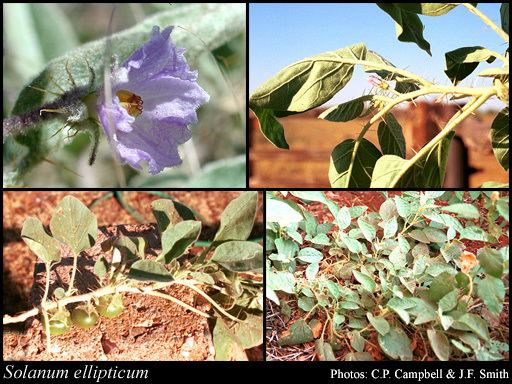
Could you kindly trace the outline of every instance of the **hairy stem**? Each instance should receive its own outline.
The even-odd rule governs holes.
[[[499,27],[491,20],[484,14],[471,4],[469,3],[463,3],[462,5],[466,7],[469,11],[477,16],[486,24],[492,29],[507,43],[509,43],[509,35]]]
[[[200,295],[213,305],[218,311],[231,320],[236,322],[240,322],[241,320],[233,316],[227,312],[217,303],[212,299],[205,293],[194,285],[189,283],[186,281],[176,281],[177,284],[180,284],[189,287]]]
[[[470,102],[461,110],[459,114],[454,115],[438,135],[428,143],[410,159],[407,163],[396,175],[391,183],[391,187],[395,186],[397,182],[401,179],[410,168],[413,167],[417,160],[428,154],[432,149],[450,133],[453,129],[491,97],[493,93],[489,92],[475,99]]]
[[[67,292],[65,294],[69,296],[71,294],[74,284],[75,277],[76,275],[77,265],[78,255],[73,255],[73,265],[72,269],[71,276]],[[48,277],[50,276],[48,275],[47,275]]]

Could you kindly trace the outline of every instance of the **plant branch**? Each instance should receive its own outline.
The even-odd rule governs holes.
[[[494,89],[469,102],[457,113],[454,115],[438,135],[428,143],[409,160],[406,164],[396,175],[391,183],[393,187],[417,161],[424,156],[425,156],[459,124],[490,98],[494,93]]]
[[[469,11],[477,16],[486,24],[492,29],[508,44],[509,42],[509,35],[499,27],[491,20],[484,14],[481,12],[475,7],[469,3],[463,3],[462,5],[468,9]]]
[[[70,281],[66,295],[70,295],[72,291],[76,274],[77,266],[78,255],[73,254],[73,264]],[[49,280],[49,275],[47,272],[47,276]]]
[[[406,93],[394,99],[389,99],[392,101],[371,118],[369,122],[365,124],[355,141],[350,164],[346,174],[350,175],[351,174],[359,146],[361,141],[372,124],[377,121],[393,108],[404,101],[411,100],[419,96],[430,94],[457,94],[478,96],[490,94],[492,95],[496,92],[494,88],[490,87],[478,88],[443,86],[432,85],[412,92]],[[349,187],[350,177],[348,177],[345,187]]]

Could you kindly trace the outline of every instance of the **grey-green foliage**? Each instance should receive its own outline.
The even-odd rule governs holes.
[[[262,270],[263,262],[262,256],[263,252],[262,246],[256,243],[248,241],[230,241],[219,245],[215,250],[211,260],[221,265],[227,269],[236,272],[242,272]]]
[[[22,238],[32,251],[46,263],[55,262],[59,262],[61,258],[60,251],[60,245],[58,241],[51,236],[47,234],[40,220],[33,217],[29,217],[24,221],[21,236]]]
[[[157,260],[161,261],[165,261],[166,264],[171,262],[174,259],[183,255],[186,251],[199,237],[201,230],[201,222],[197,221],[187,220],[188,221],[183,221],[173,226],[168,226],[166,230],[162,234],[162,251]]]
[[[157,25],[161,27],[176,26],[171,36],[176,45],[187,49],[186,55],[192,66],[198,56],[206,50],[211,51],[221,46],[245,30],[245,4],[222,4],[210,3],[208,4],[190,4],[155,14],[131,28],[83,45],[70,51],[63,55],[50,61],[42,72],[21,91],[12,112],[13,116],[36,110],[44,104],[56,99],[54,95],[36,91],[31,86],[59,93],[62,91],[53,84],[58,83],[65,91],[76,90],[70,82],[66,67],[68,68],[77,87],[88,88],[90,80],[89,65],[97,76],[93,88],[97,89],[102,85],[105,54],[115,55],[121,63],[149,38],[153,26]],[[6,142],[16,157],[7,181],[11,184],[20,182],[22,176],[47,157],[55,147],[55,140],[48,140],[62,125],[62,121],[44,120],[25,133],[14,138],[9,138]],[[107,42],[110,42],[110,52],[106,52]]]
[[[436,357],[441,360],[465,358],[461,353],[469,337],[476,341],[465,353],[482,360],[487,359],[491,353],[494,359],[501,359],[500,355],[494,352],[485,314],[471,309],[471,303],[480,298],[489,312],[497,316],[503,309],[506,291],[504,283],[508,275],[508,247],[500,247],[496,240],[503,234],[508,235],[506,227],[508,220],[508,197],[497,192],[473,191],[469,193],[442,191],[425,192],[407,191],[391,198],[388,193],[378,212],[370,212],[367,207],[339,207],[339,214],[334,217],[335,231],[325,233],[330,243],[326,246],[312,242],[319,226],[312,214],[304,210],[304,220],[297,224],[284,222],[288,226],[283,227],[277,223],[267,223],[267,234],[275,244],[276,253],[267,247],[266,273],[267,281],[267,297],[278,305],[290,300],[296,300],[298,308],[312,318],[327,311],[338,334],[350,334],[351,345],[358,352],[363,352],[369,332],[377,332],[379,344],[384,354],[392,359],[413,360],[411,333],[424,335]],[[281,346],[304,343],[311,340],[306,321],[298,320],[278,339]],[[473,258],[463,253],[465,246],[460,240],[468,229],[481,235],[478,240],[487,242]],[[324,340],[317,341],[316,350],[321,360],[327,352],[322,343],[329,343],[333,349],[336,345],[336,335],[329,331],[327,323]],[[293,193],[306,203],[310,199],[323,203],[325,211],[332,202],[316,191]],[[301,242],[289,234],[291,227],[299,234]],[[486,211],[479,210],[474,201],[482,201]],[[483,227],[496,232],[491,237]],[[503,223],[497,228],[492,227],[495,222]],[[307,263],[306,269],[298,267]]]
[[[152,202],[151,205],[152,211],[157,221],[158,228],[161,234],[170,226],[173,226],[182,221],[182,219],[177,210],[172,200],[166,199],[159,199]]]
[[[97,220],[94,214],[78,199],[72,196],[66,196],[61,201],[56,208],[50,222],[50,228],[53,235],[56,239],[68,245],[76,255],[95,244],[97,235]]]
[[[229,203],[221,215],[220,222],[220,227],[217,232],[214,239],[215,243],[219,243],[230,240],[246,240],[251,233],[256,215],[258,196],[258,192],[245,192]]]
[[[438,86],[409,71],[401,70],[379,54],[367,48],[363,42],[336,50],[322,53],[303,59],[284,68],[257,88],[250,97],[249,104],[258,117],[261,131],[269,141],[279,148],[289,149],[279,118],[310,110],[325,103],[346,86],[351,79],[355,64],[361,65],[364,71],[380,76],[377,92],[359,97],[328,109],[318,117],[329,121],[344,122],[359,118],[365,107],[365,102],[369,101],[365,115],[375,111],[380,114],[370,121],[375,124],[377,117],[385,118],[378,128],[378,134],[380,149],[364,138],[371,124],[364,125],[357,139],[346,139],[332,150],[329,172],[331,187],[354,188],[396,188],[416,187],[437,188],[443,185],[448,157],[448,149],[454,135],[453,130],[459,121],[455,118],[446,126],[446,130],[424,146],[419,154],[410,159],[406,159],[406,144],[401,127],[389,112],[391,107],[426,94],[436,94]],[[378,3],[377,5],[395,20],[398,41],[413,42],[430,54],[430,45],[423,35],[424,27],[418,15],[431,16],[442,16],[457,7],[460,3]],[[493,63],[496,58],[506,62],[508,49],[504,56],[481,46],[459,48],[446,53],[446,75],[455,85],[473,72],[480,62]],[[508,106],[508,64],[505,62],[503,66],[484,70],[479,76],[493,77],[495,90],[488,87],[477,88],[476,94],[461,87],[461,92],[446,92],[459,98],[463,93],[469,96],[482,96],[469,109],[476,109],[484,100],[495,96]],[[496,118],[491,131],[493,147],[497,160],[508,171],[508,107]],[[501,6],[501,23],[504,30],[508,31],[508,3]],[[470,115],[468,110],[460,113],[465,119]]]

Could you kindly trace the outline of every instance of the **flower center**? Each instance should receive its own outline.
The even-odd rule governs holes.
[[[125,90],[119,90],[116,94],[120,101],[121,106],[127,110],[130,115],[135,117],[141,114],[143,110],[143,102],[141,97],[129,91]]]

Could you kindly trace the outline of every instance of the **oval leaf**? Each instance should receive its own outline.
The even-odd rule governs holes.
[[[262,108],[254,106],[250,106],[256,116],[258,120],[261,131],[266,138],[273,144],[277,147],[283,149],[289,149],[289,146],[286,140],[283,126],[276,118],[272,109]]]
[[[444,333],[439,331],[433,330],[427,330],[427,335],[431,346],[437,357],[442,361],[448,361],[451,353],[451,349],[449,340]]]
[[[166,282],[174,280],[169,271],[160,263],[156,261],[152,260],[140,260],[133,263],[128,274],[128,277],[135,280],[144,281]]]
[[[320,119],[336,122],[346,122],[358,118],[362,114],[364,107],[364,102],[372,99],[374,95],[365,95],[341,104],[330,108],[325,111],[321,114],[319,116]]]
[[[382,156],[379,150],[369,141],[363,138],[356,150],[355,145],[356,141],[352,139],[345,140],[334,148],[331,155],[329,171],[329,178],[331,186],[345,188],[350,187],[361,188],[365,188],[369,186],[371,181],[375,166],[379,158]],[[354,161],[351,160],[354,155]]]
[[[95,244],[97,235],[97,220],[93,213],[79,200],[72,196],[66,196],[57,206],[50,222],[50,228],[52,233],[55,238],[71,247],[74,254],[77,255],[84,250],[91,247]]]
[[[230,241],[220,245],[216,248],[211,260],[221,265],[227,269],[236,272],[256,271],[262,269],[263,265],[263,249],[261,245],[253,242],[245,241]]]
[[[509,111],[508,107],[500,111],[493,121],[491,128],[491,137],[492,145],[495,156],[503,168],[507,171],[509,170]]]
[[[395,155],[400,157],[405,158],[406,154],[406,144],[402,128],[392,113],[387,113],[383,122],[380,123],[378,127],[378,139],[383,154]]]
[[[348,63],[343,59],[356,60],[365,59],[366,49],[365,44],[359,43],[335,51],[322,53],[318,55],[304,59],[288,66],[280,71],[276,75],[256,89],[250,98],[250,107],[259,107],[282,111],[303,112],[321,105],[330,99],[348,83],[352,76],[354,64]]]
[[[168,199],[159,199],[151,202],[151,208],[154,216],[155,216],[160,233],[163,233],[169,226],[169,225],[173,226],[182,221],[183,220],[177,210],[172,200]]]
[[[43,225],[39,219],[33,217],[29,217],[24,222],[21,234],[22,238],[32,251],[46,263],[57,262],[61,261],[60,249],[60,245],[58,241],[45,232]]]
[[[395,328],[391,328],[388,333],[384,335],[378,334],[378,340],[383,352],[388,356],[393,359],[399,359],[403,361],[407,361],[412,360],[413,355],[411,343],[409,339],[401,327],[397,327]]]
[[[447,52],[445,54],[446,67],[445,72],[449,79],[455,84],[456,84],[471,74],[481,61],[486,61],[489,63],[493,62],[495,58],[494,54],[486,48],[479,46],[473,46],[460,48]]]
[[[157,259],[159,261],[164,260],[166,264],[171,262],[174,259],[184,254],[188,247],[194,243],[198,238],[201,231],[201,222],[188,220],[178,223],[173,227],[169,227],[162,235],[162,252]]]
[[[258,198],[258,192],[251,192],[243,192],[240,196],[230,202],[221,215],[220,222],[220,227],[215,235],[214,242],[217,243],[230,240],[247,240],[252,230],[256,214]]]

